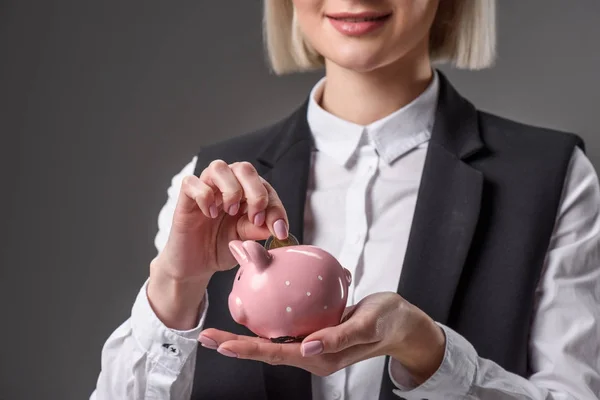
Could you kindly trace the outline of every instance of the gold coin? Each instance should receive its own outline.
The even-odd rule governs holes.
[[[288,233],[288,238],[284,239],[285,240],[280,240],[273,236],[270,236],[265,243],[265,248],[268,250],[276,248],[298,245],[299,245],[299,241],[290,233]]]

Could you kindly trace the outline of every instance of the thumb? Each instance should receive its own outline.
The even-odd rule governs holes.
[[[357,322],[350,319],[336,326],[325,328],[310,335],[305,338],[302,343],[301,349],[303,357],[312,356],[324,353],[338,353],[350,347],[371,342],[371,338],[367,335],[367,331]]]

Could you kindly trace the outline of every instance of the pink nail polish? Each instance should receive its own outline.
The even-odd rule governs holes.
[[[276,235],[278,239],[283,240],[287,238],[287,228],[284,220],[282,219],[278,219],[274,224],[274,230]]]
[[[258,226],[262,226],[265,221],[265,211],[263,210],[255,215],[254,220],[254,225]]]
[[[309,341],[311,342],[304,343],[301,348],[302,354],[304,357],[309,356],[313,356],[322,353],[323,349],[323,345],[321,341]]]
[[[229,207],[228,213],[233,216],[238,212],[240,204],[239,203],[235,203]]]
[[[217,351],[221,354],[225,356],[230,357],[237,358],[238,356],[237,354],[229,350],[222,348],[218,348]]]
[[[215,204],[213,204],[209,207],[209,211],[211,218],[216,218],[218,216],[218,212],[217,208]]]
[[[203,335],[200,335],[198,340],[203,346],[214,350],[218,348],[218,344],[214,340],[207,337]]]

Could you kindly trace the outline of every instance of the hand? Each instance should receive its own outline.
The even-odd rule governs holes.
[[[183,179],[168,240],[163,250],[151,263],[148,296],[155,313],[171,329],[188,329],[194,326],[205,290],[214,272],[231,269],[237,264],[228,247],[230,240],[260,240],[268,238],[272,234],[284,240],[288,234],[288,221],[286,212],[276,192],[267,181],[260,177],[254,167],[249,162],[237,162],[230,165],[221,160],[215,160],[198,176],[188,176]]]
[[[326,376],[357,362],[370,358],[385,355],[389,355],[396,359],[409,371],[416,382],[421,383],[428,379],[438,368],[443,359],[445,344],[445,336],[441,328],[423,312],[409,303],[396,293],[388,292],[372,294],[355,305],[347,308],[340,325],[315,332],[304,339],[302,343],[289,343],[281,344],[273,343],[266,339],[238,335],[214,329],[205,329],[198,338],[203,346],[215,349],[227,356],[257,360],[273,365],[283,364],[301,368],[319,376]]]

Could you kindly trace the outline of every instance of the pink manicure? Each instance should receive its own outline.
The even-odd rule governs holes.
[[[198,339],[199,341],[203,346],[214,350],[218,348],[218,346],[217,342],[201,334]]]
[[[258,226],[262,226],[264,224],[265,220],[265,211],[263,210],[255,215],[254,220],[254,225]]]
[[[309,356],[313,356],[322,353],[323,349],[324,349],[323,345],[321,341],[309,341],[311,342],[304,343],[301,348],[302,354],[304,357]]]
[[[278,219],[274,224],[274,230],[276,235],[278,239],[282,240],[286,239],[288,235],[287,232],[287,228],[284,220],[282,219]]]
[[[237,358],[238,356],[237,354],[229,350],[222,348],[218,348],[217,351],[221,354],[226,356],[229,357]]]
[[[240,204],[239,203],[235,203],[229,207],[228,213],[233,216],[238,212]]]

